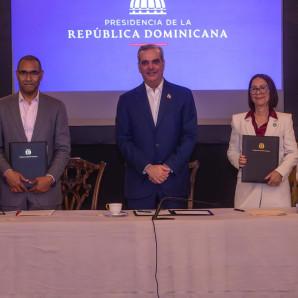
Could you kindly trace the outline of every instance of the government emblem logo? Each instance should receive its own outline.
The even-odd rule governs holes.
[[[31,150],[30,149],[26,149],[25,151],[25,155],[31,155]]]
[[[164,15],[166,14],[166,10],[165,1],[163,0],[131,0],[130,3],[130,11],[129,13],[133,15]]]
[[[265,147],[264,143],[259,143],[259,149],[264,149]]]

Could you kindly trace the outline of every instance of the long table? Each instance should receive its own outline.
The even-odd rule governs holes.
[[[110,218],[103,215],[104,211],[56,211],[50,216],[21,217],[10,214],[0,216],[0,297],[27,297],[84,298],[95,297],[112,298],[157,297],[157,284],[155,278],[156,249],[153,225],[150,217],[135,217],[131,210],[126,217]],[[295,208],[285,209],[287,216],[271,216],[255,217],[243,212],[238,212],[231,209],[213,209],[214,216],[181,216],[171,220],[155,221],[157,245],[157,279],[160,298],[180,297],[245,298],[281,298],[298,297],[298,215]]]

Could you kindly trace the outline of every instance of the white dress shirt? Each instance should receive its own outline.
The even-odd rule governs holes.
[[[160,103],[163,86],[164,80],[162,80],[162,81],[158,87],[154,90],[146,84],[145,85],[148,98],[152,114],[155,126],[157,122],[157,121]]]

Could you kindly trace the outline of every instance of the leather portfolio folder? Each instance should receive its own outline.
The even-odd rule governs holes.
[[[257,136],[243,135],[242,148],[242,154],[247,157],[247,163],[242,169],[242,182],[267,183],[267,182],[264,178],[272,171],[278,167],[279,151],[279,137],[275,136]]]
[[[12,142],[8,145],[10,145],[10,161],[12,169],[22,174],[26,178],[27,178],[31,181],[38,177],[46,175],[47,171],[47,142]],[[27,182],[22,183],[28,188],[35,186]]]

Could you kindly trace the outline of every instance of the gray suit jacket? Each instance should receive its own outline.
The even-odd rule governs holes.
[[[0,178],[0,204],[4,206],[18,206],[25,196],[34,196],[41,206],[49,206],[61,203],[62,199],[60,178],[69,159],[70,155],[70,139],[67,115],[65,105],[59,100],[44,94],[40,92],[38,110],[31,142],[42,141],[46,141],[48,146],[48,174],[52,175],[57,182],[55,186],[50,188],[48,192],[41,194],[35,194],[30,192],[20,193],[12,193],[7,185]],[[5,97],[0,100],[0,174],[2,175],[11,167],[9,163],[9,142],[27,142],[21,118],[18,99],[18,93],[12,95]]]

